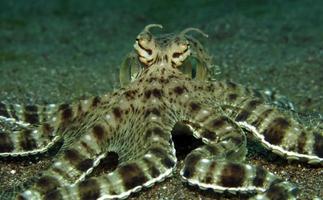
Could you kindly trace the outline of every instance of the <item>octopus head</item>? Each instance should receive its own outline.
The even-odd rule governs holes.
[[[211,58],[200,43],[200,42],[193,37],[189,36],[187,32],[194,31],[199,33],[206,37],[209,37],[199,29],[195,28],[187,28],[179,33],[161,34],[151,34],[150,29],[155,27],[162,28],[162,25],[158,24],[149,24],[137,35],[133,51],[126,57],[121,65],[119,76],[121,85],[126,85],[139,77],[142,72],[148,68],[151,69],[162,66],[174,68],[194,79],[205,79],[211,67]]]
[[[150,28],[157,27],[162,29],[162,25],[156,24],[151,24],[146,26],[142,32],[138,35],[135,42],[134,47],[138,55],[138,58],[141,63],[148,67],[156,63],[163,63],[170,64],[174,67],[178,67],[182,65],[185,60],[192,54],[191,47],[190,43],[193,42],[185,35],[190,31],[194,31],[198,32],[207,37],[207,35],[200,30],[196,28],[188,28],[184,30],[178,34],[167,34],[157,37],[150,32]]]

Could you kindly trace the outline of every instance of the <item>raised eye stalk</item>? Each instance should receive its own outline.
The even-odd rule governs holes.
[[[149,29],[150,31],[150,28],[157,27],[162,29],[164,27],[160,24],[150,24],[146,26],[145,27],[143,31],[144,32],[149,32],[150,33]]]
[[[201,34],[205,37],[208,37],[208,35],[201,30],[197,28],[195,28],[189,27],[191,28],[187,28],[183,30],[183,31],[178,34],[181,36],[183,36],[187,34],[188,32],[193,31],[197,32]]]

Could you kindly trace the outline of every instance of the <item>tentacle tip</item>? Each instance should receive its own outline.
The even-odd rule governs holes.
[[[164,27],[160,24],[147,24],[149,25],[145,26],[144,30],[145,32],[149,32],[150,29],[154,27],[157,27],[162,29]]]
[[[194,31],[199,33],[205,37],[208,38],[209,37],[208,34],[205,33],[201,30],[197,28],[195,28],[189,27],[191,28],[187,28],[183,30],[180,34],[180,35],[184,35],[191,31]]]

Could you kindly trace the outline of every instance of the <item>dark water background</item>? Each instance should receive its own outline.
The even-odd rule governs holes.
[[[214,57],[215,64],[222,69],[218,79],[231,79],[243,84],[258,88],[269,88],[287,96],[294,103],[299,112],[316,112],[323,113],[323,1],[318,0],[270,1],[257,0],[239,1],[214,1],[210,0],[192,1],[174,1],[168,0],[160,1],[128,0],[108,1],[102,0],[96,1],[64,0],[56,1],[34,0],[2,0],[0,4],[0,100],[18,103],[57,103],[104,93],[118,87],[118,66],[124,57],[131,49],[136,36],[148,23],[161,23],[165,28],[161,31],[170,32],[179,31],[187,27],[197,27],[210,34],[208,39],[201,38],[202,42]],[[250,155],[251,162],[260,164],[298,184],[302,192],[301,199],[311,199],[314,195],[323,196],[323,174],[322,169],[295,163],[291,164],[276,158],[263,161],[262,156]],[[197,189],[184,187],[176,173],[175,178],[169,179],[165,182],[134,196],[133,199],[199,199],[222,198],[222,196],[207,192],[202,193]],[[6,165],[0,161],[0,177],[10,185],[27,175],[18,175],[11,177],[7,170],[12,168],[32,174],[32,169],[25,166]],[[228,196],[230,200],[236,196]]]

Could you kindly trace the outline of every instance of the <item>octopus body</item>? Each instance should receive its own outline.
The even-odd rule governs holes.
[[[215,81],[210,79],[212,70],[211,58],[196,39],[186,34],[190,31],[196,31],[204,35],[199,29],[189,28],[178,34],[153,35],[149,29],[153,27],[162,27],[153,23],[147,26],[137,37],[133,51],[125,59],[121,66],[120,73],[121,88],[116,92],[69,104],[38,106],[28,106],[0,103],[0,157],[24,157],[43,153],[51,149],[56,143],[63,143],[54,161],[48,169],[40,173],[34,182],[16,196],[16,199],[37,200],[47,199],[56,200],[123,199],[144,187],[148,187],[171,176],[177,162],[171,132],[176,123],[187,126],[195,137],[202,140],[203,145],[191,151],[185,159],[183,168],[180,173],[183,180],[191,185],[196,185],[202,189],[211,189],[216,192],[245,193],[255,194],[251,199],[263,200],[268,199],[296,199],[295,186],[261,167],[245,163],[247,134],[263,146],[283,158],[321,165],[323,161],[323,136],[321,131],[307,127],[263,100],[255,91],[232,82]],[[91,177],[92,172],[106,156],[110,151],[118,154],[119,164],[113,172]]]

